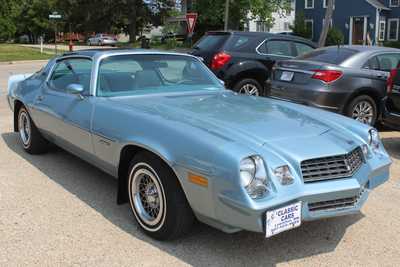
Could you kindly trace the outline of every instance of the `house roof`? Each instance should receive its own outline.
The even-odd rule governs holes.
[[[386,7],[383,3],[378,0],[365,0],[373,6],[378,9],[385,10],[391,10],[390,8]]]

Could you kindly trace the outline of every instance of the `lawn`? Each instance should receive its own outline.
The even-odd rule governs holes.
[[[0,44],[0,62],[16,61],[25,60],[44,60],[48,59],[52,57],[52,55],[48,53],[43,53],[42,55],[38,49],[37,49],[19,46],[20,45],[10,44]]]

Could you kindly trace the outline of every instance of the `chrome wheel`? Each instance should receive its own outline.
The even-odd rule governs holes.
[[[374,109],[372,105],[372,104],[367,101],[361,101],[354,106],[352,114],[352,118],[363,123],[371,125],[374,117]]]
[[[255,85],[248,83],[249,84],[245,84],[240,88],[239,93],[247,95],[255,96],[259,96],[259,91],[257,87]]]
[[[135,215],[142,227],[149,231],[156,231],[161,227],[165,218],[165,213],[166,207],[164,191],[157,175],[153,169],[148,165],[144,163],[139,163],[133,168],[129,178],[130,182],[130,201]]]
[[[29,116],[26,112],[25,110],[22,110],[19,115],[18,124],[18,126],[20,137],[24,146],[24,147],[28,147],[30,143],[31,139],[31,125]]]

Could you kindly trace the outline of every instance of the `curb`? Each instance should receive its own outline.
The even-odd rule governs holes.
[[[23,60],[19,61],[10,61],[0,62],[0,65],[9,65],[18,64],[35,63],[45,63],[49,61],[50,60]]]

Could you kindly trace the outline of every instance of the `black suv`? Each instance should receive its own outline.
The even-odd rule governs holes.
[[[288,35],[267,33],[263,32],[219,32],[208,32],[194,45],[190,53],[203,59],[204,63],[222,80],[225,82],[226,87],[240,93],[251,95],[264,95],[264,88],[265,82],[268,78],[273,65],[277,61],[289,59],[308,52],[316,48],[316,45],[310,41],[299,37]]]

